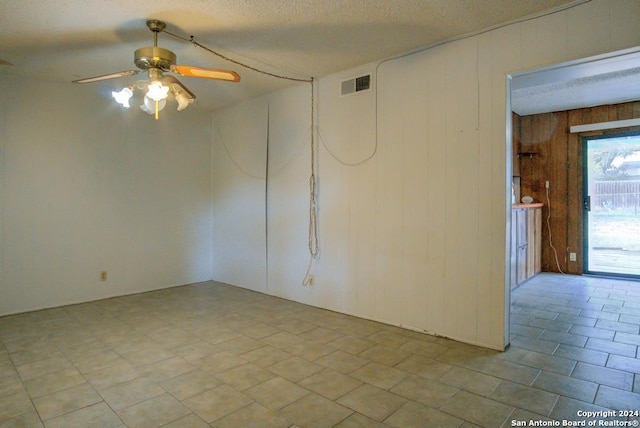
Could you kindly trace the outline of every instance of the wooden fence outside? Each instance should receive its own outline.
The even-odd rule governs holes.
[[[640,210],[640,180],[631,180],[629,181],[595,181],[594,192],[591,196],[591,210],[610,210],[631,209],[638,213]]]

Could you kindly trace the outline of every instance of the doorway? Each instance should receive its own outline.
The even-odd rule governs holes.
[[[584,272],[590,274],[627,277],[640,279],[640,132],[583,137],[584,181],[584,196],[583,247]]]

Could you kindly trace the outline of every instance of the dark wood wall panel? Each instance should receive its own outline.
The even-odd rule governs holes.
[[[583,222],[583,158],[582,135],[569,133],[570,126],[636,118],[640,118],[640,101],[621,104],[526,116],[514,116],[514,152],[519,153],[513,160],[519,164],[513,166],[514,176],[520,177],[521,196],[530,195],[535,201],[544,203],[542,215],[542,258],[541,262],[543,271],[583,274],[582,236]],[[631,130],[631,128],[593,132],[583,135],[601,135],[607,133],[616,133]],[[575,252],[577,257],[575,262],[569,262],[569,252]],[[550,184],[548,201],[544,182],[548,180]],[[551,247],[550,241],[557,252],[557,261],[556,255]],[[551,228],[547,226],[547,218]]]

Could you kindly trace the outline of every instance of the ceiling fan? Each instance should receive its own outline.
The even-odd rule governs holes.
[[[139,70],[133,69],[102,75],[74,80],[72,82],[81,84],[135,75],[142,71],[147,71],[149,79],[148,85],[144,84],[148,89],[145,102],[141,107],[143,111],[152,114],[152,105],[149,101],[155,101],[156,120],[158,110],[162,109],[165,105],[159,106],[167,98],[169,90],[173,93],[178,103],[178,110],[182,110],[196,99],[195,95],[173,76],[163,74],[169,72],[183,76],[235,82],[240,82],[240,76],[233,71],[214,69],[176,64],[177,57],[172,51],[158,47],[158,33],[162,32],[166,26],[164,22],[157,20],[147,20],[146,25],[154,34],[154,46],[137,49],[134,53],[134,62]],[[129,107],[128,102],[133,94],[134,87],[124,89],[120,92],[112,92],[115,99],[125,107]]]

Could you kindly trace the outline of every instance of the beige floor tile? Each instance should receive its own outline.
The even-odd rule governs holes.
[[[435,359],[449,350],[449,348],[445,346],[440,344],[434,343],[424,340],[419,340],[413,339],[398,348],[400,351],[411,353],[425,357]]]
[[[334,426],[352,414],[352,410],[316,394],[311,393],[287,406],[280,410],[279,414],[288,420],[301,427],[327,428]]]
[[[284,349],[288,353],[304,358],[310,361],[314,361],[335,351],[336,349],[328,345],[305,341],[300,343]]]
[[[276,325],[275,327],[280,330],[291,333],[295,335],[301,335],[312,330],[317,327],[313,324],[294,318],[295,319],[290,319]]]
[[[125,361],[120,355],[113,351],[108,350],[108,351],[89,354],[87,355],[72,357],[70,359],[74,365],[81,373],[85,374],[101,370]]]
[[[39,360],[22,365],[16,366],[16,368],[22,380],[25,381],[58,372],[67,369],[73,369],[74,367],[72,363],[66,358],[62,356],[55,357],[42,360]]]
[[[382,389],[389,389],[396,385],[409,375],[405,372],[376,362],[372,362],[350,373],[351,376],[362,381],[378,387]]]
[[[276,377],[265,382],[255,386],[243,392],[267,408],[274,410],[278,410],[309,394],[309,390],[303,388],[292,382],[281,377]]]
[[[102,399],[88,383],[79,385],[45,396],[34,399],[33,402],[40,416],[44,421],[100,402]]]
[[[376,345],[375,343],[364,338],[353,336],[344,336],[339,338],[328,343],[328,345],[341,350],[355,355],[359,354],[368,349]]]
[[[596,412],[609,410],[606,408],[598,405],[560,396],[550,416],[555,420],[576,420],[578,411],[585,412]]]
[[[353,412],[349,417],[342,420],[341,422],[334,426],[334,428],[386,428],[390,426],[380,422],[376,421],[361,414]]]
[[[49,420],[45,423],[47,428],[91,427],[109,428],[124,427],[123,423],[111,408],[105,402],[101,402]]]
[[[515,408],[465,391],[460,391],[440,407],[440,410],[448,414],[484,427],[500,427],[506,420]]]
[[[421,403],[432,407],[437,408],[459,391],[458,389],[452,386],[442,383],[438,381],[424,378],[418,376],[412,375],[391,389],[391,392],[398,395]]]
[[[254,401],[251,398],[227,385],[222,385],[193,396],[183,401],[183,404],[197,414],[204,420],[209,423],[214,421],[250,404]]]
[[[585,402],[593,402],[599,386],[595,383],[543,371],[533,384],[534,387],[547,391]]]
[[[624,391],[606,386],[601,386],[598,391],[594,404],[609,408],[613,408],[618,405],[620,410],[640,410],[640,393],[636,393],[628,391]]]
[[[300,334],[300,337],[311,342],[322,344],[326,344],[326,343],[342,338],[343,334],[335,330],[322,327],[314,327],[314,328],[306,332]]]
[[[110,366],[95,372],[85,374],[84,376],[90,384],[99,391],[121,383],[129,381],[140,376],[140,372],[129,362],[123,359],[121,359],[112,366]]]
[[[100,391],[101,395],[108,404],[115,410],[126,408],[143,401],[162,394],[166,391],[150,379],[144,377],[140,377],[121,383]]]
[[[597,366],[579,362],[576,366],[571,376],[577,378],[624,390],[629,391],[633,390],[634,374],[630,372]]]
[[[299,382],[300,385],[331,400],[335,400],[350,392],[362,384],[362,382],[358,380],[331,369],[325,369]]]
[[[72,387],[86,383],[85,379],[74,367],[57,372],[28,380],[24,384],[29,394],[33,399]]]
[[[404,360],[411,356],[411,354],[383,345],[376,345],[362,352],[357,355],[382,364],[391,367],[395,366]]]
[[[181,357],[176,356],[171,358],[153,363],[144,367],[139,368],[141,375],[148,377],[154,381],[159,382],[187,373],[192,371],[197,368],[197,367]]]
[[[284,350],[289,347],[299,344],[305,341],[305,340],[298,336],[294,334],[287,332],[282,332],[260,339],[265,343],[270,345],[276,348]]]
[[[391,330],[385,330],[377,332],[371,335],[367,336],[367,339],[378,344],[386,346],[390,348],[395,349],[399,348],[403,345],[411,340],[410,335],[406,334],[407,332],[402,329],[393,329]]]
[[[270,371],[264,369],[252,363],[249,363],[233,368],[221,373],[216,374],[215,377],[226,384],[230,385],[237,390],[241,391],[266,381],[276,376]]]
[[[197,341],[197,337],[180,328],[172,327],[168,328],[164,327],[148,334],[148,337],[161,346],[166,349],[173,349]]]
[[[43,423],[42,423],[38,414],[35,410],[9,419],[4,420],[0,419],[0,427],[5,428],[40,428],[44,427]]]
[[[164,428],[209,428],[212,427],[208,424],[201,418],[197,415],[193,413],[188,415],[162,426]]]
[[[247,363],[248,361],[230,352],[219,352],[207,356],[200,360],[195,361],[194,364],[210,374],[216,374]]]
[[[364,384],[337,400],[337,402],[355,411],[371,418],[377,421],[382,421],[392,414],[408,401],[405,398],[368,384]]]
[[[274,411],[266,408],[257,403],[253,403],[236,411],[235,412],[212,423],[210,427],[221,428],[235,428],[239,427],[246,428],[286,428],[291,426],[291,422],[279,415]]]
[[[269,345],[247,352],[241,355],[242,358],[254,363],[255,364],[262,367],[268,367],[279,362],[291,357],[290,353],[284,351]]]
[[[388,426],[400,428],[427,428],[431,427],[435,428],[460,427],[463,422],[462,420],[453,416],[447,414],[428,406],[413,402],[408,402],[386,419],[384,422]]]
[[[45,345],[10,354],[10,358],[15,366],[19,366],[53,358],[65,358],[56,345],[47,341]]]
[[[216,352],[217,352],[217,347],[209,342],[202,340],[192,342],[178,347],[173,349],[173,353],[180,356],[190,363],[195,363],[196,361]]]
[[[147,365],[170,358],[174,355],[159,345],[154,344],[152,345],[146,345],[137,350],[122,354],[122,357],[129,361],[135,366]]]
[[[217,344],[218,348],[221,352],[225,352],[230,353],[234,355],[240,355],[250,351],[264,346],[264,343],[262,342],[246,336],[240,336]]]
[[[221,382],[212,375],[199,369],[197,369],[191,372],[183,374],[159,383],[159,385],[179,400],[184,400],[192,396],[213,388],[221,384]]]
[[[191,413],[189,409],[184,406],[177,400],[168,394],[163,394],[123,409],[117,412],[118,416],[121,418],[128,428],[143,428],[161,426],[181,418]]]
[[[494,377],[519,383],[529,385],[537,379],[542,370],[503,360],[496,357],[482,357],[461,364],[466,368],[486,374]]]
[[[261,339],[266,337],[271,336],[280,332],[280,330],[274,327],[264,323],[258,322],[238,330],[243,334],[254,339]]]
[[[501,382],[499,378],[488,375],[464,368],[454,367],[452,369],[439,378],[439,381],[450,385],[460,389],[466,390],[473,393],[486,396],[490,395]]]
[[[345,374],[348,374],[370,362],[368,359],[353,355],[349,353],[339,350],[319,358],[313,361],[317,363]]]
[[[216,322],[212,322],[213,328],[211,325],[208,330],[203,332],[200,337],[209,343],[214,345],[218,344],[234,339],[242,337],[242,335],[240,332],[232,330],[228,328],[219,327],[215,327]]]
[[[531,387],[507,381],[503,381],[493,392],[489,397],[494,400],[526,410],[540,415],[549,416],[559,397],[557,394],[552,393]]]
[[[0,318],[0,426],[37,426],[42,423],[30,397],[50,424],[73,424],[94,419],[107,426],[122,424],[102,398],[106,398],[135,424],[167,424],[172,427],[247,424],[259,419],[296,426],[409,426],[459,424],[459,428],[492,426],[506,410],[515,408],[510,419],[574,418],[577,410],[603,410],[634,405],[640,393],[637,332],[640,318],[628,312],[640,308],[640,291],[632,301],[637,284],[621,288],[622,281],[540,274],[512,293],[513,338],[509,351],[502,353],[319,309],[225,285],[210,282],[79,305]],[[176,405],[181,399],[209,415],[209,421]],[[306,408],[319,403],[328,415]],[[156,420],[151,412],[162,415],[162,402],[168,412]]]
[[[34,410],[33,404],[30,398],[24,389],[8,395],[3,395],[0,401],[0,421],[16,417],[17,416],[28,413]]]
[[[267,368],[274,373],[291,381],[297,382],[317,372],[321,371],[324,367],[318,364],[311,362],[299,357],[295,356],[279,362]]]
[[[25,387],[20,378],[15,370],[14,369],[3,371],[0,377],[0,397],[6,397],[16,393],[25,392]]]
[[[439,361],[416,355],[412,355],[395,366],[398,369],[429,379],[437,379],[450,370],[452,366]]]

